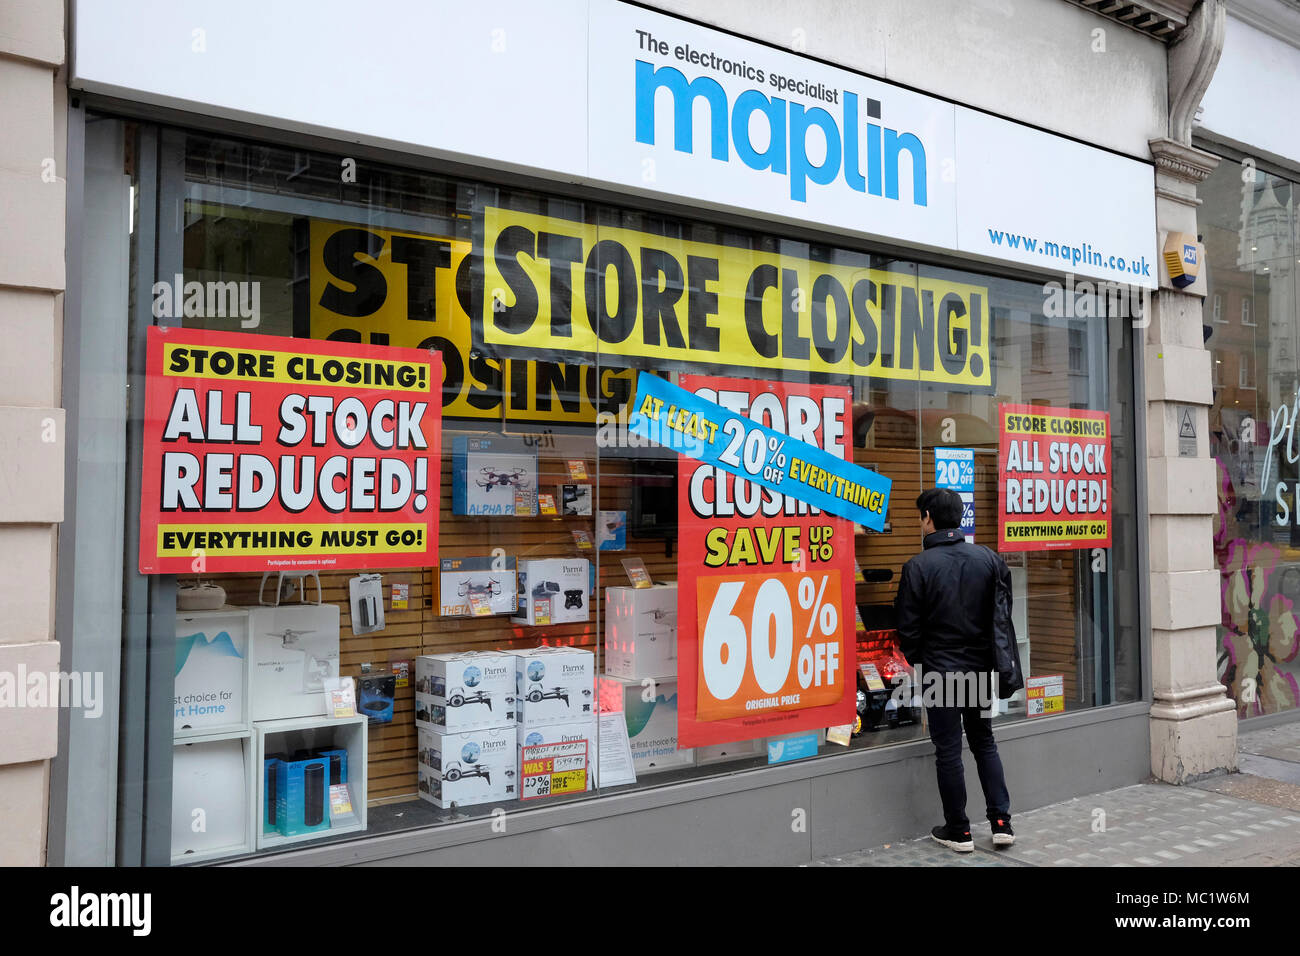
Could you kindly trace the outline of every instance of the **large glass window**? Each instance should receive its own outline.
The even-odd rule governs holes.
[[[1280,712],[1300,705],[1296,604],[1300,599],[1300,513],[1296,506],[1297,470],[1292,434],[1297,406],[1297,298],[1296,183],[1246,164],[1224,160],[1203,186],[1201,220],[1208,264],[1207,348],[1214,350],[1214,399],[1209,426],[1212,453],[1217,463],[1218,512],[1215,521],[1214,553],[1222,576],[1218,671],[1244,718]],[[1216,321],[1220,314],[1240,317],[1240,323]]]
[[[311,357],[314,340],[437,351],[444,367],[437,561],[402,567],[280,565],[278,570],[167,575],[153,594],[153,646],[177,646],[172,859],[182,862],[437,824],[566,800],[764,766],[790,752],[779,714],[790,712],[784,689],[771,691],[775,716],[756,718],[718,711],[702,661],[735,668],[737,647],[697,633],[711,614],[772,629],[752,653],[780,657],[784,617],[758,614],[759,598],[683,576],[684,556],[707,546],[724,571],[751,566],[772,543],[762,520],[777,512],[816,525],[806,508],[717,473],[684,470],[678,452],[634,435],[638,374],[744,409],[780,433],[806,426],[805,438],[893,482],[881,528],[831,519],[843,577],[816,574],[816,538],[806,537],[769,568],[786,595],[792,642],[817,633],[842,645],[843,662],[810,650],[808,669],[839,667],[829,696],[851,699],[844,734],[824,725],[797,745],[818,756],[924,738],[924,717],[898,646],[893,604],[903,563],[922,546],[914,501],[952,462],[967,461],[968,532],[976,543],[998,548],[1001,410],[1006,405],[1109,414],[1111,547],[1009,551],[1021,665],[1066,712],[1138,698],[1131,330],[1098,296],[1077,310],[1044,285],[725,225],[507,187],[176,130],[156,130],[157,165],[145,164],[136,217],[133,296],[152,296],[154,325],[257,335]],[[574,795],[541,793],[523,748],[585,741],[590,772]],[[244,700],[215,716],[179,701],[187,664],[213,651]],[[327,684],[337,675],[356,682],[355,718],[328,717]],[[224,835],[197,837],[190,823],[196,800],[223,804]],[[1022,691],[998,708],[1001,721],[1041,714]],[[776,438],[753,453],[774,462],[783,448]],[[678,736],[688,720],[712,729]],[[1264,313],[1268,290],[1253,288]]]

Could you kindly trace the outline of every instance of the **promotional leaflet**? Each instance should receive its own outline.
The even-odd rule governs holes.
[[[431,564],[437,551],[442,409],[435,390],[443,372],[437,352],[154,326],[148,329],[139,566],[141,574],[284,570],[299,567],[389,568]]]
[[[853,534],[851,521],[818,511],[806,502],[737,476],[708,459],[679,456],[679,515],[678,578],[682,582],[678,608],[679,748],[726,743],[846,723],[853,719],[855,680],[850,657],[853,647]],[[849,388],[684,375],[681,386],[696,400],[762,425],[763,458],[771,454],[767,434],[779,435],[789,456],[816,451],[849,470],[850,394]],[[883,484],[882,510],[887,505],[888,479],[875,475]]]
[[[1109,413],[1042,406],[1003,404],[999,406],[999,479],[998,483],[999,537],[997,550],[1002,552],[1111,547],[1112,530],[1110,504],[1112,500],[1110,474],[1111,450],[1110,419]]]
[[[974,450],[967,448],[938,448],[934,449],[935,465],[935,487],[955,490],[961,498],[963,505],[960,529],[968,543],[974,543],[975,527],[975,515],[974,492],[975,487],[974,464]]]

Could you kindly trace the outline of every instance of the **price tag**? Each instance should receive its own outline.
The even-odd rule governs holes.
[[[651,588],[652,580],[642,558],[627,558],[622,560],[622,564],[633,587],[637,589]]]
[[[395,676],[395,688],[404,688],[409,686],[409,677],[410,661],[395,661],[390,663],[391,671]]]
[[[697,713],[700,720],[719,720],[837,703],[843,695],[840,570],[828,569],[802,573],[763,574],[740,577],[704,576],[697,580],[697,613],[700,638],[697,689]]]
[[[578,740],[561,743],[541,744],[522,747],[520,800],[526,800],[567,793],[585,792],[587,785],[588,763],[588,740]]]
[[[408,609],[409,601],[409,583],[401,583],[395,582],[391,585],[390,608],[394,610],[403,609]]]
[[[1029,678],[1026,682],[1026,716],[1041,716],[1064,712],[1064,681],[1063,674]]]
[[[532,515],[535,510],[535,492],[524,489],[515,489],[514,494],[515,516],[528,515]]]
[[[334,784],[329,787],[330,811],[331,818],[335,818],[352,813],[352,805],[347,784]]]
[[[575,481],[588,481],[588,474],[585,465],[585,461],[579,460],[568,460],[568,468],[571,479]]]
[[[592,550],[592,541],[590,535],[586,530],[578,529],[572,529],[572,535],[575,543],[580,550]]]
[[[468,598],[471,612],[471,616],[491,616],[493,613],[489,597],[482,592],[471,590],[468,595]]]
[[[323,681],[323,685],[326,695],[327,712],[335,718],[355,717],[355,688],[351,677],[341,677],[339,678],[328,678]]]
[[[540,514],[545,515],[556,516],[557,512],[554,495],[549,493],[539,493],[538,497]]]
[[[828,742],[847,747],[851,742],[852,735],[855,725],[851,723],[845,725],[827,728],[826,738]]]
[[[535,626],[548,625],[551,623],[551,599],[548,597],[539,597],[533,599],[534,609],[534,613],[533,617]]]
[[[860,665],[860,670],[869,689],[875,691],[882,691],[886,689],[883,681],[875,664],[870,662],[865,662]]]

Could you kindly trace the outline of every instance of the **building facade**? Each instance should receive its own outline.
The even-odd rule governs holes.
[[[358,15],[341,3],[292,8],[70,4],[67,23],[35,4],[14,15],[13,89],[51,85],[48,145],[30,105],[9,107],[36,132],[14,140],[12,193],[35,197],[45,152],[59,157],[57,193],[4,241],[42,235],[54,258],[8,258],[18,334],[0,433],[32,465],[4,508],[15,668],[62,672],[66,707],[8,709],[0,799],[49,829],[5,850],[14,861],[97,864],[446,862],[793,862],[857,848],[933,822],[932,755],[918,704],[923,680],[898,654],[892,604],[903,562],[920,547],[913,499],[937,483],[964,495],[966,533],[1001,552],[1012,569],[1021,666],[1031,685],[998,706],[997,729],[1017,808],[1156,777],[1176,783],[1233,766],[1241,680],[1257,673],[1271,712],[1283,710],[1295,629],[1284,592],[1222,587],[1233,561],[1260,564],[1260,532],[1239,528],[1225,558],[1224,475],[1270,480],[1221,454],[1224,395],[1279,378],[1293,270],[1216,269],[1223,250],[1199,203],[1228,153],[1193,119],[1226,42],[1223,3],[958,3],[772,6],[572,0],[544,8],[508,1],[479,10],[395,1]],[[1295,253],[1289,187],[1251,195],[1250,244]],[[1238,494],[1234,522],[1265,514],[1261,495]],[[1202,333],[1214,316],[1237,316],[1219,345]],[[1286,556],[1242,581],[1284,581]]]

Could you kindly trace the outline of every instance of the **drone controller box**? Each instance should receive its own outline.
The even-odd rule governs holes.
[[[513,654],[491,651],[478,653],[468,652],[420,656],[415,661],[416,723],[427,730],[448,733],[514,725],[515,659]]]
[[[441,616],[478,616],[516,613],[517,571],[515,558],[464,557],[460,558],[443,558],[440,562],[440,578],[439,582],[440,612]]]
[[[627,728],[631,752],[637,774],[661,771],[695,764],[695,749],[678,749],[678,683],[676,679],[628,679],[603,673],[600,679],[600,703],[603,713],[622,711]]]
[[[339,677],[339,650],[340,610],[337,604],[294,604],[253,608],[249,615],[252,679],[251,718],[256,721],[326,715],[324,680]]]
[[[459,435],[453,439],[453,514],[477,516],[533,516],[537,514],[537,451],[520,440],[494,436],[479,436]]]
[[[284,759],[275,764],[276,780],[276,821],[278,831],[286,837],[328,829],[330,825],[329,802],[330,761],[328,757],[315,756],[302,759]]]
[[[517,623],[538,626],[589,621],[589,598],[591,591],[591,563],[585,558],[567,559],[540,559],[521,562],[519,572],[519,611],[510,619]]]
[[[558,647],[541,647],[516,653],[516,721],[522,728],[567,722],[594,717],[594,654],[586,650]]]
[[[581,720],[563,723],[518,728],[519,771],[522,780],[522,764],[525,747],[544,744],[563,743],[582,740],[587,742],[587,791],[594,789],[598,742],[596,721],[592,718],[586,718]]]
[[[677,585],[673,583],[644,588],[608,587],[605,593],[605,672],[611,675],[632,679],[677,677]]]
[[[420,780],[418,787],[420,797],[446,810],[453,803],[462,806],[516,799],[518,795],[517,732],[513,727],[492,728],[453,733],[442,733],[417,726],[417,761]]]

